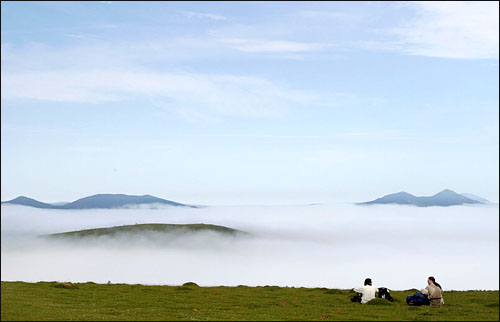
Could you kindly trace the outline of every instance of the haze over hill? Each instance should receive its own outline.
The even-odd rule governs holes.
[[[418,197],[404,191],[392,194],[390,194],[372,201],[359,203],[358,205],[387,204],[414,205],[422,207],[435,206],[450,206],[466,204],[479,204],[487,202],[486,199],[475,196],[475,200],[464,195],[460,194],[448,189],[446,189],[432,196]]]
[[[105,209],[118,208],[131,205],[152,204],[158,204],[196,208],[198,206],[184,204],[159,198],[149,195],[138,196],[136,195],[114,194],[98,194],[82,198],[72,202],[64,204],[53,204],[45,203],[23,196],[1,203],[13,204],[33,207],[37,208],[58,209]]]
[[[117,235],[126,236],[130,237],[134,235],[146,235],[151,233],[174,234],[203,233],[210,232],[228,236],[242,235],[246,235],[249,233],[243,231],[223,226],[199,223],[200,224],[174,224],[153,223],[147,224],[126,225],[102,228],[89,229],[44,235],[45,237],[54,238],[67,238],[76,239],[102,237],[111,237]]]
[[[2,204],[1,229],[2,281],[85,281],[139,284],[180,284],[191,280],[201,285],[265,285],[350,288],[362,282],[367,273],[365,262],[371,262],[369,275],[380,284],[395,289],[421,288],[425,286],[427,274],[433,274],[446,289],[498,289],[498,204],[478,207],[463,206],[447,207],[413,207],[394,205],[362,207],[349,203],[291,206],[218,206],[194,208],[184,207],[134,208],[59,210]],[[118,234],[112,237],[104,235],[94,238],[38,238],[42,235],[90,230],[103,227],[129,226],[133,229],[141,229],[141,224],[179,224],[180,225],[206,223],[249,232],[252,238],[235,238],[214,232],[177,233]],[[408,274],[408,263],[425,262],[435,249],[439,245],[439,265],[430,273]],[[473,279],[467,278],[481,270],[481,275]]]

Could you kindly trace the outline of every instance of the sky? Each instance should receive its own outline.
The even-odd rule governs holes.
[[[2,2],[1,10],[1,201],[24,195],[46,202],[70,201],[98,193],[148,194],[179,202],[214,205],[330,203],[370,201],[389,193],[404,191],[420,196],[430,196],[444,189],[472,193],[498,203],[499,184],[499,2],[130,2],[108,1],[82,2]]]

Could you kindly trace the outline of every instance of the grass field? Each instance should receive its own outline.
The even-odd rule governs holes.
[[[253,287],[242,286],[234,287],[199,287],[193,283],[187,283],[182,286],[151,286],[122,284],[68,283],[46,282],[31,283],[19,282],[1,282],[1,320],[8,320],[414,320],[437,321],[441,320],[470,321],[499,321],[499,291],[448,291],[443,293],[446,303],[442,308],[408,306],[405,301],[407,295],[413,294],[416,290],[398,291],[390,291],[396,302],[391,303],[383,299],[376,299],[364,305],[350,302],[352,291],[346,290],[319,288],[295,288],[271,286]]]

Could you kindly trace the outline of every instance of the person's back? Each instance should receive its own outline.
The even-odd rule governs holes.
[[[434,306],[438,306],[444,304],[444,300],[443,299],[441,286],[437,283],[435,282],[435,278],[431,276],[431,277],[428,278],[428,285],[422,291],[423,294],[427,295],[430,301],[430,305]]]
[[[427,294],[430,301],[430,305],[434,306],[441,305],[442,299],[442,295],[441,288],[433,284],[428,284],[424,290],[428,291],[423,294]]]
[[[355,288],[354,291],[362,294],[361,301],[362,304],[365,304],[376,297],[376,292],[379,290],[374,286],[370,285],[366,285],[358,288]]]
[[[372,283],[371,279],[367,278],[365,281],[364,286],[356,288],[354,288],[354,292],[361,293],[361,304],[365,304],[376,297],[375,295],[378,291],[377,287],[373,286]]]

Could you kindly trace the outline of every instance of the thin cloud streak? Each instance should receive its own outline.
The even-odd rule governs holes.
[[[319,42],[309,42],[298,40],[292,32],[303,32],[302,28],[298,28],[294,26],[278,27],[273,36],[264,36],[269,34],[268,30],[277,26],[267,25],[258,26],[248,25],[244,28],[238,25],[217,30],[211,30],[208,34],[236,50],[252,53],[297,53],[301,52],[338,53],[360,49],[371,51],[391,51],[411,55],[458,59],[498,59],[499,35],[499,9],[497,1],[450,2],[434,1],[430,2],[420,1],[389,4],[393,9],[411,9],[412,13],[406,21],[390,28],[379,28],[380,21],[375,17],[362,13],[353,14],[340,11],[301,10],[290,15],[302,18],[316,30],[334,30],[349,24],[352,29],[358,28],[364,31],[350,39],[325,39]]]
[[[65,34],[66,37],[81,39],[88,40],[98,40],[98,37],[94,35],[88,34]]]
[[[95,69],[69,69],[61,70],[18,72],[2,72],[1,92],[3,100],[17,100],[21,99],[77,103],[96,103],[125,101],[139,98],[144,99],[153,105],[177,114],[186,119],[197,122],[216,123],[226,116],[280,118],[292,108],[311,106],[326,106],[335,107],[355,99],[352,95],[341,93],[327,93],[318,91],[287,88],[264,78],[224,74],[175,73],[171,72],[153,72],[145,70],[113,70],[105,69],[99,70]]]
[[[181,11],[181,13],[185,16],[189,18],[206,18],[212,20],[220,21],[221,20],[225,20],[228,18],[227,17],[220,15],[209,13],[205,13],[189,11]]]
[[[232,48],[244,52],[261,53],[284,52],[299,52],[318,51],[326,49],[329,45],[325,43],[319,43],[301,42],[285,40],[273,40],[255,39],[233,38],[225,38],[219,40]]]
[[[304,37],[296,34],[304,34],[303,29],[280,22],[277,26],[266,22],[258,25],[235,23],[225,23],[221,28],[213,28],[200,35],[186,36],[181,38],[192,38],[196,40],[193,44],[187,44],[175,39],[170,39],[152,44],[125,44],[113,43],[102,57],[112,56],[117,52],[124,53],[134,46],[134,52],[139,51],[139,56],[147,54],[148,47],[163,56],[167,55],[170,60],[173,51],[176,59],[185,59],[192,56],[203,57],[212,52],[217,55],[222,50],[220,44],[224,44],[225,50],[231,49],[243,52],[258,54],[280,53],[284,54],[313,53],[342,54],[357,49],[372,51],[392,51],[412,55],[446,58],[477,59],[498,59],[499,35],[498,2],[493,1],[457,2],[407,2],[387,5],[393,8],[411,9],[411,13],[408,19],[390,28],[385,27],[381,29],[373,24],[381,22],[375,18],[372,22],[366,13],[360,12],[355,14],[338,11],[300,10],[285,17],[284,21],[300,17],[316,31],[334,30],[346,24],[352,25],[353,29],[360,28],[360,33],[351,38],[328,37],[317,40],[306,41]],[[229,21],[228,17],[216,14],[191,11],[178,11],[186,17],[214,21]],[[44,29],[44,32],[68,31],[68,29]],[[103,28],[117,28],[115,24],[103,25]],[[79,35],[79,27],[68,35]],[[61,55],[62,60],[75,56]],[[279,29],[270,33],[271,28]],[[16,31],[5,31],[10,34]],[[164,45],[174,43],[174,46]]]
[[[417,10],[417,17],[405,25],[388,31],[399,37],[404,44],[398,49],[409,54],[445,58],[480,59],[498,59],[499,51],[499,1],[480,1],[458,2],[439,1],[427,2],[422,1],[406,3]]]
[[[396,140],[400,139],[402,140],[417,139],[415,136],[402,133],[398,131],[383,130],[379,131],[369,131],[347,132],[341,133],[337,135],[283,135],[261,134],[238,134],[234,133],[220,134],[190,134],[178,135],[181,137],[209,137],[232,138],[258,138],[281,139],[309,139],[314,140],[323,139],[327,140],[334,139],[344,139],[348,138],[355,139],[360,139],[367,140],[365,139],[382,140]]]
[[[54,71],[15,73],[4,73],[2,84],[2,98],[6,100],[13,99],[26,99],[65,102],[83,102],[94,103],[126,100],[139,96],[153,99],[162,103],[170,108],[179,110],[184,113],[190,109],[195,113],[200,113],[204,114],[208,111],[217,115],[268,116],[275,117],[280,115],[286,108],[287,104],[305,104],[313,99],[322,100],[321,94],[294,90],[280,87],[263,78],[228,75],[210,75],[187,73],[167,73],[95,70],[67,70],[63,71]]]

